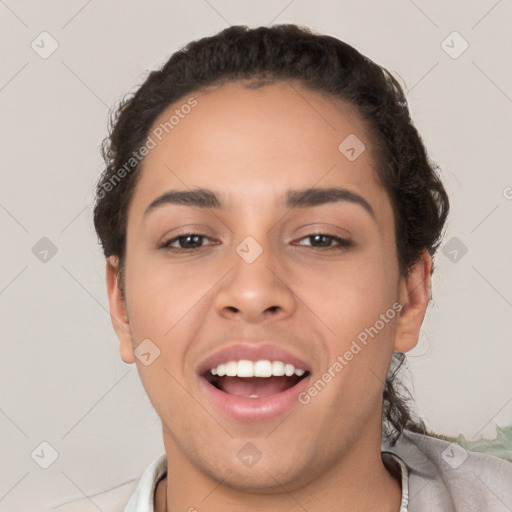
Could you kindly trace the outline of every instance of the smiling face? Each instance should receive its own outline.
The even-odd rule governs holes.
[[[296,85],[278,83],[250,90],[235,82],[195,95],[198,104],[147,156],[128,211],[125,271],[126,315],[117,284],[114,260],[107,265],[110,306],[125,363],[136,362],[148,395],[161,419],[172,479],[185,481],[194,475],[219,481],[232,488],[277,491],[282,484],[291,490],[350,465],[354,474],[368,474],[368,464],[380,456],[382,392],[393,350],[406,351],[415,345],[428,298],[430,259],[426,255],[407,280],[399,275],[392,205],[375,172],[376,165],[366,127],[353,108]],[[134,356],[134,348],[148,338],[161,352],[148,366]],[[355,135],[366,147],[357,157],[341,143],[349,136],[354,147]],[[154,126],[169,119],[176,105],[163,112]]]

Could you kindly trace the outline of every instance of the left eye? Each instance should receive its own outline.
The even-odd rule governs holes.
[[[349,247],[353,244],[350,241],[337,236],[333,235],[319,233],[309,235],[301,239],[302,240],[309,239],[311,243],[309,245],[316,248],[336,248],[330,242],[334,241],[337,246],[345,247]],[[319,243],[319,246],[314,244]]]
[[[190,252],[198,249],[204,246],[203,242],[209,238],[205,235],[194,233],[188,233],[173,238],[162,244],[162,248],[174,251]],[[316,248],[333,249],[337,247],[347,248],[353,244],[350,241],[334,235],[317,233],[306,236],[299,240],[309,240],[310,244],[298,244],[309,246]]]

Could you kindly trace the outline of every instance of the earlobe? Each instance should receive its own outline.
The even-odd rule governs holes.
[[[118,275],[119,265],[118,258],[114,256],[110,256],[106,262],[106,280],[111,320],[120,344],[120,354],[122,359],[125,363],[130,364],[135,362],[129,322],[124,301],[119,284],[119,273]]]
[[[397,321],[397,325],[393,350],[396,352],[407,352],[416,346],[418,342],[420,330],[430,298],[432,260],[430,254],[425,250],[412,268],[407,276],[401,278],[399,296],[400,303],[402,307],[400,315]]]

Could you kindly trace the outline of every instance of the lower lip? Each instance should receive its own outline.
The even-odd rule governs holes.
[[[257,398],[252,398],[228,394],[218,389],[212,385],[203,377],[200,378],[200,385],[207,395],[213,404],[222,414],[240,422],[247,422],[251,423],[269,421],[277,418],[284,414],[298,404],[298,395],[306,389],[312,375],[310,375],[300,381],[294,386],[286,390],[276,394]]]

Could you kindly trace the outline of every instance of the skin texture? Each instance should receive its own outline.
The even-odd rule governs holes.
[[[400,500],[400,483],[385,469],[380,456],[382,392],[393,351],[405,352],[415,347],[429,298],[431,259],[426,251],[407,277],[399,276],[392,206],[375,173],[376,163],[365,125],[351,106],[331,100],[296,84],[278,83],[249,91],[236,82],[195,94],[198,105],[148,154],[129,209],[125,269],[126,305],[119,292],[116,257],[107,261],[107,283],[112,321],[120,342],[120,355],[127,364],[136,363],[145,389],[162,422],[164,443],[169,463],[168,477],[156,489],[156,510],[261,511],[398,511]],[[218,349],[239,340],[279,344],[310,364],[314,382],[346,351],[359,333],[371,326],[397,301],[404,307],[307,405],[296,404],[289,414],[271,421],[247,424],[231,420],[217,411],[200,389],[196,369],[199,362]],[[278,199],[287,189],[342,187],[363,196],[375,212],[374,218],[359,204],[339,202],[289,210],[280,206]],[[171,189],[209,188],[223,195],[224,209],[202,209],[179,205],[164,205],[144,216],[145,209],[156,197]],[[159,247],[169,239],[188,233],[205,234],[194,253],[175,252]],[[147,337],[162,351],[159,357],[147,367],[134,357],[133,349]],[[349,161],[337,148],[350,133],[356,135],[367,147],[355,161]],[[235,250],[248,235],[255,239],[264,252],[250,265]],[[256,465],[248,469],[236,455],[247,442],[252,442],[263,455]],[[323,233],[351,240],[351,247],[341,247],[333,240],[316,241],[308,236]],[[178,104],[170,106],[153,125],[168,119]]]

